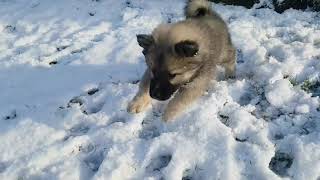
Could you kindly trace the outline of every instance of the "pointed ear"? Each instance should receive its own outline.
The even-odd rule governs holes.
[[[154,42],[154,40],[152,36],[153,35],[140,34],[136,35],[137,37],[137,41],[140,46],[145,49],[148,49]]]
[[[193,41],[185,40],[187,41],[182,41],[176,44],[175,43],[174,49],[177,54],[178,55],[182,57],[191,57],[196,56],[199,50],[199,47],[197,43]]]

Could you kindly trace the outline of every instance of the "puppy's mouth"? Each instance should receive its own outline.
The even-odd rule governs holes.
[[[166,81],[158,81],[155,79],[151,79],[150,84],[150,86],[149,93],[152,98],[160,101],[164,101],[167,100],[177,91],[178,87],[171,84],[170,82]]]

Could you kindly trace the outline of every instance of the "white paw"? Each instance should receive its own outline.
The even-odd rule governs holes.
[[[143,111],[147,108],[150,103],[150,98],[148,97],[136,97],[128,104],[127,111],[131,113],[138,113]]]

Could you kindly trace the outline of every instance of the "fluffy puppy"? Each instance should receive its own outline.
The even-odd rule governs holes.
[[[146,109],[152,99],[163,101],[171,98],[164,112],[162,119],[165,121],[173,120],[176,116],[180,114],[193,102],[205,92],[212,81],[216,79],[216,73],[217,65],[224,67],[226,76],[231,77],[235,77],[235,49],[231,41],[227,26],[220,16],[210,8],[209,2],[205,0],[191,0],[187,2],[185,10],[186,19],[182,21],[172,24],[162,24],[155,28],[151,35],[141,34],[137,35],[138,44],[143,48],[142,52],[145,57],[147,68],[141,80],[138,93],[129,104],[127,110],[133,113],[138,113]]]

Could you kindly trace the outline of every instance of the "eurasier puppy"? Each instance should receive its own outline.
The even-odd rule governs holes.
[[[210,8],[209,2],[205,0],[189,0],[185,9],[185,20],[172,24],[163,24],[154,29],[151,35],[141,34],[137,35],[138,44],[143,48],[143,53],[148,67],[143,76],[140,82],[139,91],[128,106],[128,111],[134,113],[138,113],[144,110],[150,104],[151,98],[162,101],[167,100],[173,95],[164,112],[162,119],[166,121],[172,120],[205,92],[216,76],[217,65],[224,67],[226,77],[235,77],[235,48],[233,47],[227,26],[220,16]]]

